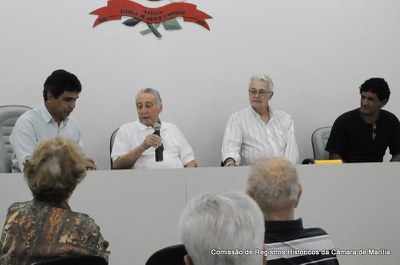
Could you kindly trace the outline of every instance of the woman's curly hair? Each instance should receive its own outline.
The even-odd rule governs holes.
[[[26,162],[24,169],[25,179],[32,193],[33,197],[41,201],[50,202],[62,202],[69,198],[76,187],[85,176],[86,174],[85,161],[83,156],[79,149],[70,141],[62,137],[57,137],[53,139],[42,140],[35,148],[32,154]]]

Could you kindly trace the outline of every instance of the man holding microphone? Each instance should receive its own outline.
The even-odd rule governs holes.
[[[113,161],[114,169],[147,168],[172,168],[197,167],[197,163],[195,160],[193,151],[185,138],[181,132],[174,124],[160,120],[159,115],[162,111],[163,107],[161,98],[157,90],[150,88],[146,88],[139,91],[136,97],[136,106],[138,117],[136,121],[124,124],[119,129],[114,142],[111,157]]]

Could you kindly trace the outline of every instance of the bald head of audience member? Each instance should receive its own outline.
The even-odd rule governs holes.
[[[248,179],[247,190],[248,195],[256,201],[264,215],[264,219],[268,221],[281,220],[294,220],[294,210],[298,205],[302,191],[302,187],[299,180],[295,166],[291,162],[284,158],[280,157],[264,157],[253,163],[250,170],[250,174]]]
[[[210,193],[201,194],[193,198],[187,205],[181,216],[179,224],[179,231],[182,240],[188,253],[185,257],[185,264],[190,265],[246,265],[265,264],[265,257],[262,253],[264,246],[263,242],[264,236],[264,222],[262,214],[258,206],[250,197],[243,193],[237,192],[215,193]],[[250,249],[253,253],[245,252]]]

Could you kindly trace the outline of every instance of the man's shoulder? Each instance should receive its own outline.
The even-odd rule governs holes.
[[[23,113],[17,120],[12,131],[11,136],[12,138],[16,135],[20,135],[21,133],[25,133],[32,130],[36,130],[36,128],[39,124],[43,124],[45,123],[41,117],[40,112],[36,109],[32,109]]]
[[[232,117],[234,115],[239,115],[245,113],[247,113],[252,110],[251,109],[250,107],[246,107],[248,108],[241,109],[236,111],[232,113]]]
[[[359,117],[360,117],[359,112],[359,108],[351,110],[345,112],[338,116],[336,120],[348,120],[353,119]]]
[[[231,114],[230,119],[234,118],[239,119],[243,119],[243,118],[248,116],[253,113],[255,113],[255,112],[251,107],[247,107],[247,108],[242,109],[234,112],[234,113]]]
[[[267,243],[271,243],[276,242],[277,239],[273,237],[279,237],[279,240],[283,241],[300,240],[307,240],[313,238],[319,241],[324,241],[326,240],[331,241],[329,234],[323,229],[319,227],[305,228],[298,228],[296,229],[292,227],[288,227],[284,220],[281,225],[278,220],[278,223],[274,225],[276,228],[266,232]],[[267,230],[269,230],[268,228],[267,226]]]
[[[178,129],[178,128],[174,123],[163,121],[162,123],[162,127],[164,127],[169,129],[173,128],[171,129]]]
[[[380,116],[381,114],[384,118],[398,121],[398,117],[393,113],[389,111],[381,109],[380,112]]]
[[[304,228],[303,226],[303,222],[301,218],[294,220],[267,221],[265,222],[267,233],[272,231],[279,232],[285,231],[285,234],[287,231],[291,231],[291,234],[295,235],[296,234],[300,237],[309,237],[327,235],[327,232],[323,229],[319,227]]]
[[[126,137],[131,137],[135,135],[141,135],[142,132],[145,132],[147,127],[139,122],[138,120],[134,121],[133,121],[122,124],[118,129],[118,135]]]
[[[133,128],[138,127],[139,123],[138,125],[137,121],[131,121],[133,122],[129,122],[122,124],[119,128],[119,130],[123,131],[124,130],[128,130]]]
[[[277,110],[273,109],[272,111],[273,115],[274,116],[281,119],[292,119],[291,115],[290,114],[286,112],[281,110]]]
[[[45,108],[44,105],[40,105],[23,113],[18,119],[16,123],[16,127],[21,126],[31,126],[35,127],[40,124],[46,125],[48,122],[45,112]],[[73,118],[69,116],[69,119],[73,120]]]
[[[27,111],[22,114],[18,119],[19,122],[31,121],[35,121],[39,119],[40,119],[40,112],[37,106],[36,108],[27,110]]]
[[[328,234],[323,228],[317,227],[312,227],[310,228],[304,228],[303,232],[306,237],[323,236],[328,236]]]

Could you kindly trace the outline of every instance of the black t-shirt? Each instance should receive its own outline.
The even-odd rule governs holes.
[[[385,110],[380,110],[378,119],[374,124],[366,123],[362,118],[358,108],[356,109],[345,113],[338,117],[334,123],[327,143],[326,150],[331,153],[339,154],[345,162],[382,162],[387,148],[388,146],[392,155],[399,154],[400,152],[400,123],[395,115]]]

